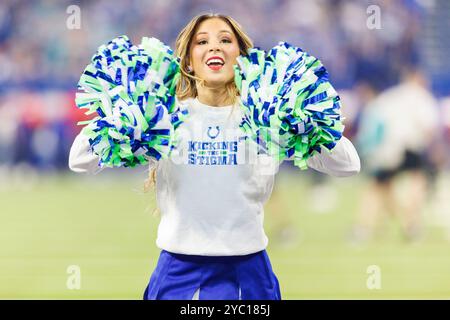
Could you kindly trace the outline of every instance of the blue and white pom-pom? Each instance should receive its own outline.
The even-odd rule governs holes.
[[[155,38],[143,38],[141,44],[137,46],[131,44],[127,36],[121,36],[112,40],[105,45],[100,46],[83,73],[78,84],[78,89],[85,91],[76,93],[76,104],[79,108],[88,109],[86,114],[98,113],[96,117],[90,120],[77,123],[84,126],[83,133],[88,136],[92,151],[100,157],[99,165],[109,167],[133,167],[139,164],[147,164],[150,158],[158,160],[169,156],[176,140],[175,130],[187,115],[187,109],[175,109],[175,88],[179,75],[179,64],[171,49]]]
[[[265,150],[280,161],[293,157],[295,165],[303,169],[307,169],[306,160],[324,147],[328,150],[332,150],[342,135],[344,128],[340,111],[340,99],[336,92],[329,82],[328,73],[319,60],[303,51],[284,42],[280,42],[277,46],[271,49],[268,54],[256,48],[250,50],[248,55],[237,57],[238,64],[235,68],[235,81],[241,95],[241,105],[244,112],[244,117],[240,127],[256,142]]]

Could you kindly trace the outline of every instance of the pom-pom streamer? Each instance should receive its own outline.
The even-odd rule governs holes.
[[[241,106],[244,112],[244,117],[240,126],[261,148],[281,162],[287,158],[294,158],[294,164],[302,169],[307,169],[306,161],[310,157],[324,148],[330,152],[342,136],[344,128],[340,111],[340,99],[336,92],[329,82],[328,73],[319,60],[303,51],[284,42],[280,42],[277,46],[271,49],[268,54],[257,48],[251,49],[248,54],[237,58],[238,64],[235,68],[235,81],[241,95]]]
[[[187,115],[187,109],[180,109],[175,104],[175,88],[179,75],[179,63],[171,49],[155,38],[143,38],[140,45],[134,46],[126,36],[120,36],[101,46],[97,51],[84,71],[78,84],[78,89],[85,91],[76,93],[76,105],[80,108],[87,109],[86,114],[98,113],[96,117],[90,120],[77,123],[85,126],[82,132],[88,136],[92,151],[100,157],[99,166],[116,167],[121,166],[130,167],[147,164],[150,158],[157,160],[168,157],[175,146],[175,136],[174,131],[183,121]]]

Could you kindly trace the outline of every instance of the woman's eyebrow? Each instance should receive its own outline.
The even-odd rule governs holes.
[[[227,33],[231,34],[232,33],[227,30],[222,30],[218,32],[220,33],[218,34],[223,33]],[[199,32],[195,35],[208,34],[208,32],[207,32]]]

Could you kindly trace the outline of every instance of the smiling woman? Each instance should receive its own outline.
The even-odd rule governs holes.
[[[173,166],[170,162],[153,169],[161,179],[157,185],[174,182],[165,181],[162,170],[167,170],[174,181],[179,181],[175,197],[184,202],[172,215],[163,214],[167,205],[163,205],[157,245],[162,249],[157,266],[152,275],[143,299],[233,299],[256,299],[279,300],[281,296],[278,280],[274,273],[266,251],[267,238],[262,229],[261,204],[268,195],[259,193],[257,185],[246,186],[239,173],[241,169],[251,175],[255,165],[240,162],[237,155],[245,153],[245,148],[238,146],[240,114],[238,108],[232,121],[226,121],[225,115],[232,113],[238,102],[239,92],[234,80],[234,66],[239,55],[247,55],[253,44],[236,21],[230,17],[216,14],[208,14],[195,17],[180,33],[176,42],[176,54],[180,59],[181,78],[177,85],[177,98],[190,106],[191,117],[183,126],[192,133],[183,142],[187,149],[186,166]],[[217,128],[217,134],[204,136],[207,128]],[[272,176],[267,176],[268,190],[273,182]],[[234,136],[224,137],[227,130],[235,132]],[[203,136],[197,136],[199,127]]]
[[[231,82],[234,78],[234,74],[233,65],[236,64],[236,59],[240,54],[238,43],[236,38],[227,23],[220,19],[210,19],[201,23],[191,45],[190,52],[190,67],[197,76],[205,80],[205,87],[200,87],[199,96],[204,96],[209,88],[218,88],[223,87],[226,83]]]
[[[264,81],[247,76],[256,74],[272,62],[264,59],[263,53],[253,48],[252,41],[232,18],[221,15],[208,14],[195,17],[181,32],[176,41],[176,58],[171,59],[173,52],[154,39],[146,41],[143,52],[164,52],[174,64],[177,82],[162,81],[156,92],[166,89],[168,107],[161,106],[159,114],[167,114],[170,131],[168,137],[155,147],[168,148],[168,142],[173,140],[168,157],[149,158],[150,177],[155,177],[157,203],[160,210],[160,218],[156,243],[161,250],[158,262],[144,293],[144,299],[257,300],[281,300],[280,286],[266,251],[268,240],[264,230],[264,205],[270,197],[279,163],[261,150],[250,137],[252,132],[244,131],[241,124],[247,110],[262,110],[260,95],[249,84],[262,88],[266,97]],[[270,58],[280,57],[282,61],[293,61],[292,73],[288,74],[285,88],[291,88],[292,81],[306,78],[309,91],[291,91],[295,105],[304,104],[320,110],[335,106],[334,91],[328,83],[328,75],[317,60],[289,46],[278,45],[271,53]],[[316,154],[307,161],[309,167],[331,175],[347,176],[359,172],[359,158],[351,142],[342,137],[331,155],[325,152]],[[77,137],[71,149],[69,164],[72,171],[98,173],[99,157],[90,150],[91,140],[81,132]],[[119,51],[126,59],[135,49],[126,38],[118,38],[103,48],[101,58],[109,63],[111,50]],[[136,88],[143,88],[142,98],[130,105],[141,105],[145,112],[151,110],[153,100],[143,100],[154,96],[155,92],[146,91],[137,72]],[[322,113],[316,112],[308,120],[314,140],[319,124],[324,122]],[[284,127],[290,128],[291,122],[278,122],[269,128],[278,131]],[[118,78],[121,85],[131,80],[122,78],[129,73],[122,73],[110,81],[115,85]],[[284,117],[294,121],[301,120],[286,107]],[[189,116],[180,121],[177,110],[186,110]],[[141,56],[134,54],[139,57],[135,66],[126,66],[133,70],[141,68]],[[127,103],[117,100],[115,107],[129,107]],[[267,105],[273,110],[276,106],[268,101]],[[256,64],[258,55],[262,59],[261,64]],[[291,127],[299,130],[295,121]],[[304,139],[300,134],[294,139]],[[272,101],[279,101],[277,94]],[[240,108],[244,102],[248,107]],[[121,147],[119,142],[113,148]],[[153,61],[148,57],[143,61]],[[281,71],[278,76],[285,77]]]
[[[249,49],[253,47],[253,42],[244,32],[239,24],[232,17],[216,14],[206,14],[195,17],[180,33],[176,41],[176,55],[180,57],[181,78],[177,87],[177,96],[180,100],[198,97],[200,102],[213,106],[224,106],[234,104],[239,94],[234,81],[234,67],[237,56],[247,54]]]

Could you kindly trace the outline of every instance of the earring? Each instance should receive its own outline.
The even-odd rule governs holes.
[[[191,67],[189,66],[187,66],[187,72],[190,73],[193,71]]]

